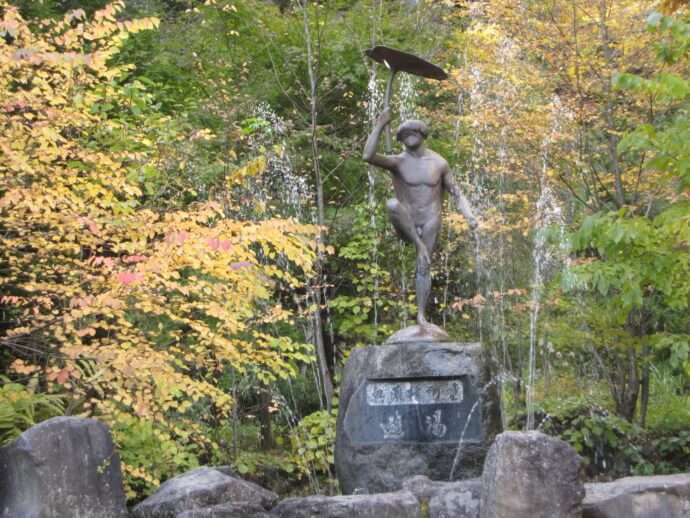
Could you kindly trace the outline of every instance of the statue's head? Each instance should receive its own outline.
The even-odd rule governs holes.
[[[411,133],[417,133],[421,135],[425,140],[428,135],[428,126],[423,122],[419,120],[409,120],[401,124],[397,130],[396,135],[396,140],[401,142],[404,140],[405,136]]]

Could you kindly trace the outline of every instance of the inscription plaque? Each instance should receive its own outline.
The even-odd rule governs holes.
[[[367,379],[362,382],[350,401],[345,418],[345,427],[353,444],[386,443],[417,443],[458,442],[462,436],[464,442],[481,442],[481,411],[476,396],[471,389],[466,376],[448,378]]]

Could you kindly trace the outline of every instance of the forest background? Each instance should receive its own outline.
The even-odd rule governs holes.
[[[366,58],[364,49],[380,43],[423,56],[449,71],[449,80],[440,83],[400,74],[393,100],[395,125],[410,117],[430,122],[429,147],[446,158],[481,223],[476,233],[448,205],[434,265],[430,317],[461,341],[481,341],[493,363],[507,429],[539,429],[567,440],[584,458],[590,479],[605,480],[630,474],[671,473],[690,469],[689,183],[690,153],[689,10],[683,2],[615,0],[474,1],[350,0],[252,0],[0,1],[0,440],[5,444],[39,420],[62,414],[93,417],[109,423],[121,455],[130,502],[138,501],[164,480],[200,464],[225,464],[282,494],[338,491],[332,468],[339,375],[352,347],[379,344],[414,316],[413,251],[396,240],[382,208],[391,191],[390,178],[361,161],[362,146],[382,105],[387,70]]]

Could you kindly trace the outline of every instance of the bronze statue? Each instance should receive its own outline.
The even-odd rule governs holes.
[[[425,140],[428,135],[427,125],[417,120],[407,121],[400,126],[395,137],[405,145],[403,152],[397,155],[383,155],[376,153],[381,133],[391,120],[391,112],[388,106],[380,115],[365,145],[363,159],[370,164],[386,169],[392,173],[395,197],[386,201],[387,211],[397,234],[403,241],[414,244],[417,252],[416,267],[417,326],[396,333],[388,342],[401,342],[425,339],[433,341],[448,341],[448,335],[440,328],[426,321],[425,312],[431,286],[431,257],[439,235],[444,191],[449,191],[455,200],[457,209],[468,219],[470,228],[476,228],[478,223],[454,178],[448,163],[443,157],[425,147]]]

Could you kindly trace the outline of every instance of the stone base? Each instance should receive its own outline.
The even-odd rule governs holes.
[[[393,334],[386,342],[386,344],[421,343],[446,343],[452,341],[447,332],[441,327],[429,323],[425,325],[413,325],[400,330]]]
[[[508,431],[497,436],[487,455],[482,476],[481,506],[480,518],[533,518],[537,517],[560,518],[582,518],[582,500],[585,494],[584,483],[584,465],[582,459],[572,447],[562,440],[537,431],[522,432]],[[618,516],[629,518],[622,514]]]
[[[480,344],[444,343],[418,343],[352,349],[346,365],[341,386],[335,450],[336,472],[343,494],[350,494],[357,490],[373,493],[388,492],[400,489],[404,480],[415,475],[424,475],[432,480],[447,481],[480,476],[485,455],[494,437],[501,432],[500,400],[496,384],[490,382],[491,377],[482,356],[483,350]]]
[[[583,518],[616,518],[620,517],[633,518],[686,518],[690,516],[690,473],[669,475],[628,477],[605,483],[589,483],[585,484],[586,493],[583,504]]]
[[[12,443],[0,449],[0,517],[79,517],[124,518],[128,517],[120,460],[108,428],[105,424],[96,420],[62,416],[46,420],[25,431]]]

